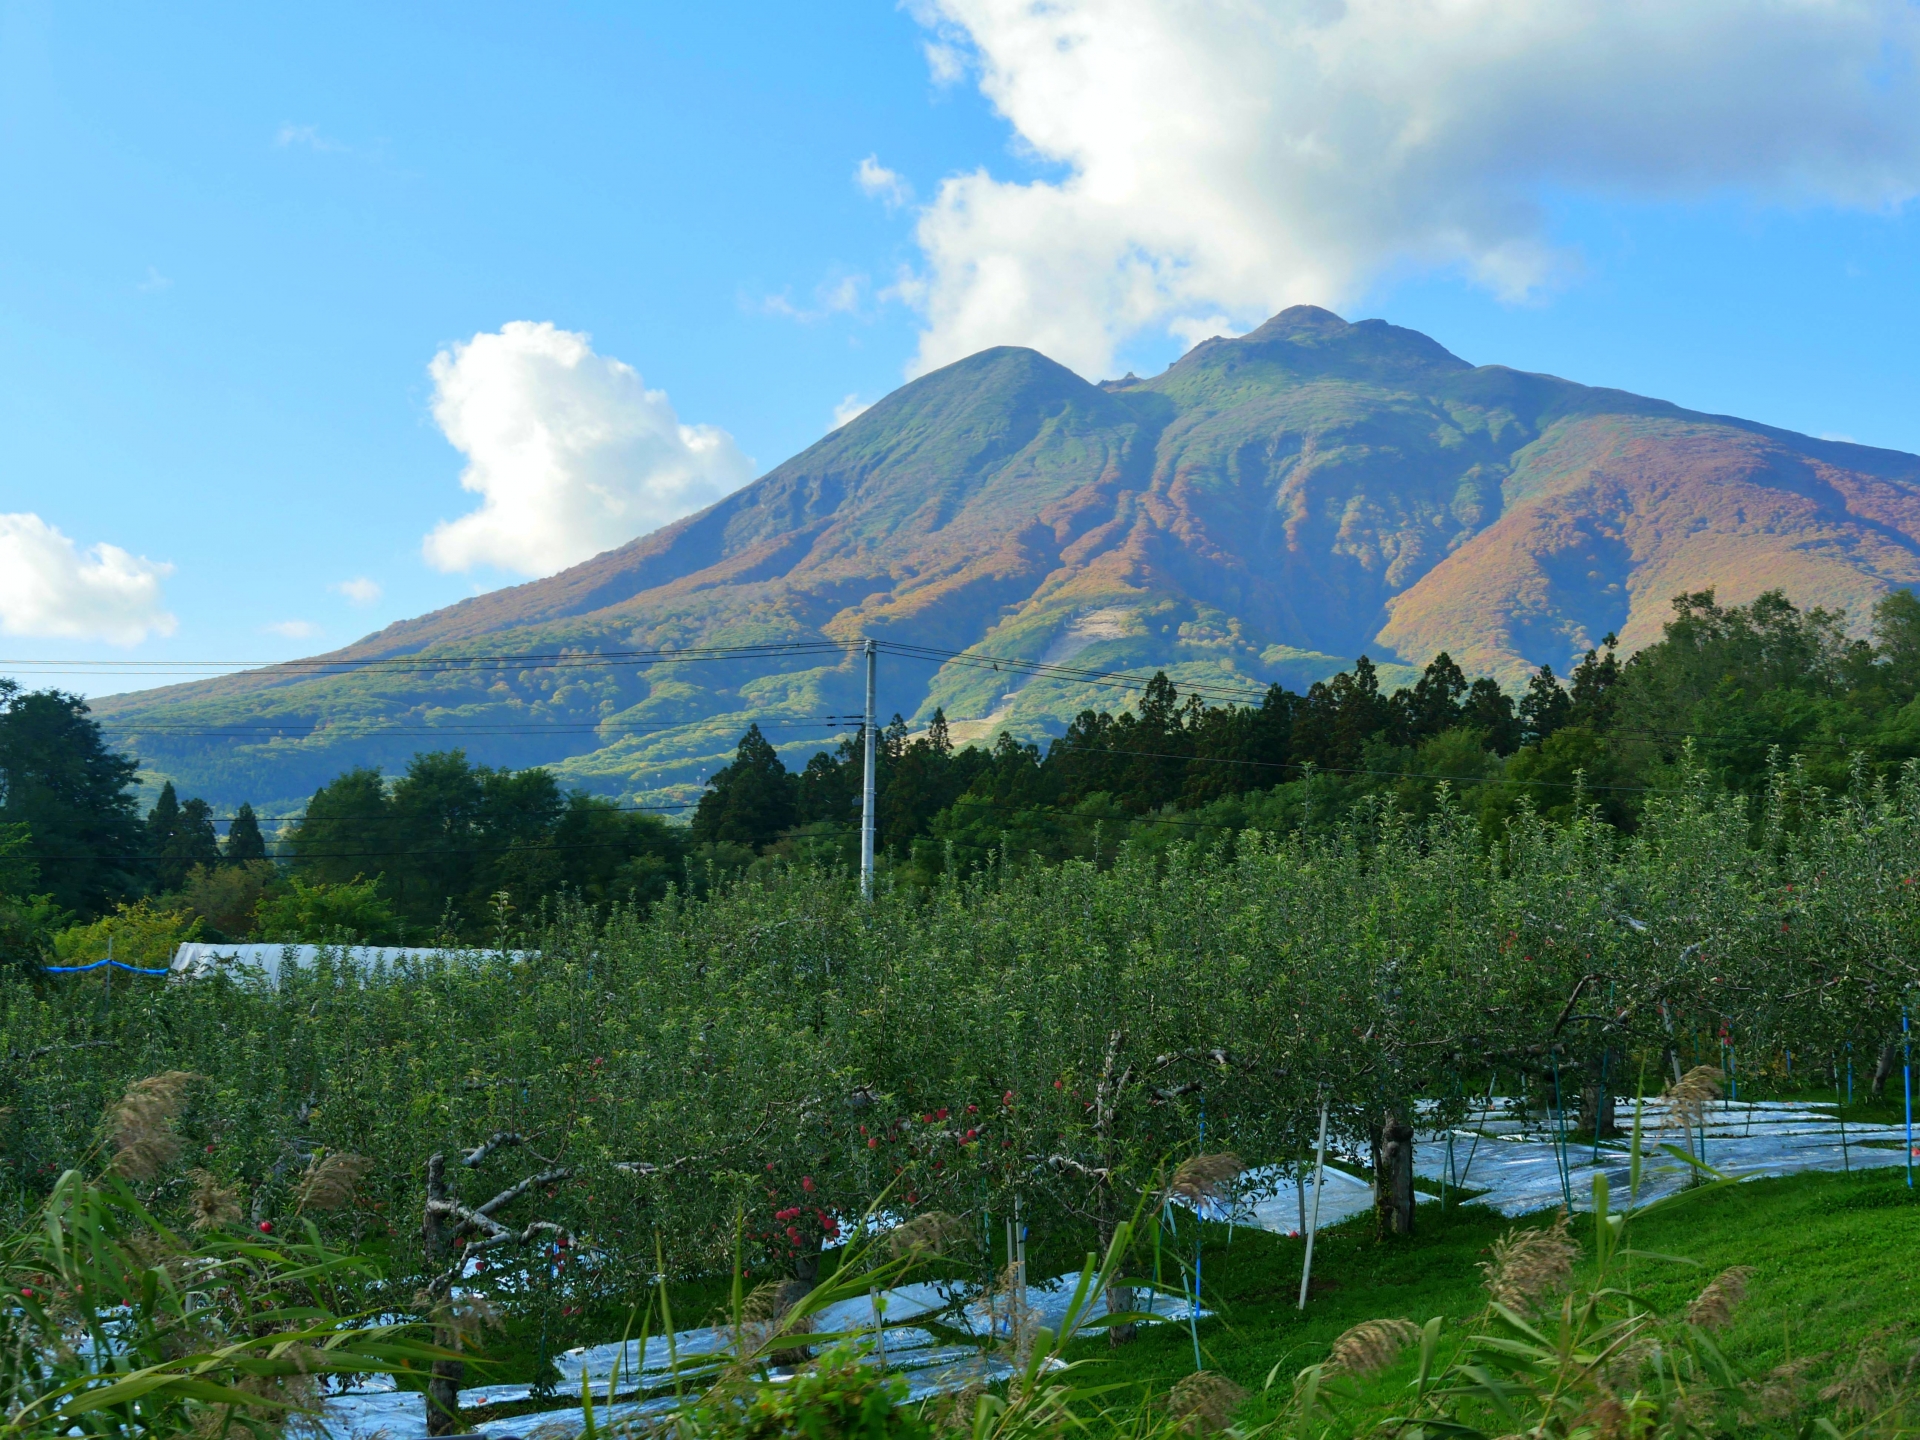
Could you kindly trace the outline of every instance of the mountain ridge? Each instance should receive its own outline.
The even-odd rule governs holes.
[[[1672,593],[1716,586],[1731,603],[1781,584],[1799,601],[1847,608],[1857,619],[1886,588],[1920,582],[1920,457],[1837,442],[1497,365],[1473,365],[1417,331],[1297,305],[1243,336],[1202,341],[1158,376],[1091,383],[1031,349],[997,346],[909,382],[848,423],[715,505],[562,572],[390,625],[318,660],[632,650],[880,639],[1117,669],[1163,668],[1186,684],[1301,687],[1369,652],[1392,676],[1446,648],[1465,668],[1516,683],[1543,661],[1557,668],[1613,630],[1632,648],[1656,638]],[[209,796],[298,798],[347,763],[399,764],[414,750],[460,743],[492,764],[552,764],[566,780],[630,799],[686,797],[755,719],[797,760],[861,702],[852,660],[813,655],[697,665],[609,664],[587,675],[546,670],[318,676],[275,668],[98,701],[154,770]],[[1126,704],[1126,690],[1049,678],[1008,688],[993,671],[928,661],[889,661],[882,707],[922,721],[941,705],[961,736],[1053,734],[1078,708]],[[302,735],[242,743],[190,734],[194,725],[304,728]]]

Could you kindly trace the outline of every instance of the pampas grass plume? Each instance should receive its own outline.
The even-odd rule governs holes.
[[[325,1212],[339,1209],[350,1203],[359,1181],[372,1167],[372,1162],[364,1157],[346,1152],[334,1152],[312,1160],[297,1187],[296,1198],[299,1208]]]
[[[1375,1319],[1353,1326],[1335,1340],[1327,1366],[1328,1371],[1357,1376],[1371,1375],[1387,1368],[1421,1335],[1420,1327],[1404,1319]]]
[[[1687,1310],[1686,1317],[1689,1323],[1704,1330],[1716,1331],[1724,1328],[1730,1323],[1735,1309],[1745,1296],[1747,1283],[1752,1273],[1751,1267],[1736,1266],[1723,1271],[1696,1297]]]
[[[1667,1123],[1697,1127],[1703,1124],[1708,1108],[1721,1094],[1724,1076],[1719,1067],[1703,1065],[1695,1067],[1663,1090],[1662,1097],[1667,1107]]]
[[[1239,1405],[1246,1399],[1249,1392],[1228,1378],[1215,1372],[1203,1370],[1183,1377],[1173,1387],[1167,1399],[1168,1412],[1184,1434],[1196,1436],[1209,1435],[1226,1428]]]
[[[1191,1156],[1176,1168],[1169,1180],[1166,1193],[1168,1198],[1180,1200],[1196,1206],[1221,1200],[1229,1187],[1246,1169],[1239,1155],[1228,1152]]]
[[[212,1173],[203,1169],[194,1169],[189,1176],[196,1184],[188,1202],[194,1217],[190,1227],[197,1232],[218,1228],[240,1221],[242,1215],[237,1190],[222,1186]]]
[[[149,1180],[178,1156],[181,1144],[170,1124],[184,1106],[188,1085],[202,1077],[189,1071],[168,1071],[135,1082],[106,1113],[112,1129],[111,1142],[115,1152],[111,1167],[114,1173],[131,1180]]]
[[[888,1235],[889,1252],[896,1258],[912,1255],[944,1253],[948,1247],[967,1235],[968,1231],[965,1223],[952,1215],[941,1211],[931,1211],[915,1217],[894,1228]]]
[[[1570,1281],[1573,1261],[1580,1248],[1568,1233],[1569,1215],[1563,1208],[1552,1225],[1544,1229],[1513,1229],[1494,1243],[1492,1260],[1481,1264],[1488,1293],[1495,1303],[1522,1314],[1535,1309],[1543,1297],[1564,1290]]]

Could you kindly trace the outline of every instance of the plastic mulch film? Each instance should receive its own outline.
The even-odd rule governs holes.
[[[941,1341],[929,1330],[901,1322],[937,1317],[945,1328],[980,1337],[1006,1337],[1006,1316],[984,1300],[945,1286],[911,1284],[880,1293],[889,1329],[874,1334],[872,1363],[883,1363],[907,1380],[909,1402],[1007,1379],[1013,1373],[1006,1360],[978,1344]],[[671,1355],[684,1363],[725,1352],[730,1338],[725,1328],[703,1327],[666,1336],[573,1349],[555,1358],[558,1397],[577,1400],[583,1375],[596,1398],[595,1424],[603,1425],[671,1408],[676,1403],[670,1395],[600,1404],[618,1364],[621,1392],[669,1384]],[[333,1440],[424,1440],[427,1428],[424,1396],[394,1391],[383,1376],[354,1392],[327,1397],[321,1421]],[[584,1411],[575,1403],[551,1410],[483,1423],[473,1432],[503,1438],[537,1435],[559,1440],[585,1430]],[[1058,1330],[1080,1279],[1077,1271],[1028,1286],[1022,1324]],[[879,1330],[879,1317],[871,1299],[858,1298],[825,1308],[816,1318],[817,1332],[845,1334]],[[532,1396],[528,1384],[477,1386],[460,1393],[462,1409],[523,1401]],[[1186,1323],[1190,1309],[1181,1299],[1138,1293],[1138,1305],[1160,1322]],[[1083,1326],[1106,1315],[1105,1295],[1094,1295],[1083,1308]]]
[[[1637,1202],[1643,1204],[1684,1188],[1696,1172],[1680,1155],[1692,1154],[1723,1175],[1747,1178],[1904,1165],[1904,1127],[1848,1123],[1844,1132],[1835,1116],[1817,1106],[1788,1102],[1718,1102],[1692,1130],[1670,1119],[1662,1103],[1648,1100],[1643,1109],[1642,1172]],[[1453,1130],[1450,1173],[1446,1132],[1424,1132],[1418,1137],[1415,1170],[1420,1178],[1470,1192],[1470,1203],[1485,1204],[1509,1216],[1560,1206],[1570,1197],[1575,1210],[1591,1209],[1594,1170],[1607,1174],[1612,1207],[1629,1204],[1631,1102],[1618,1102],[1619,1136],[1600,1142],[1555,1139],[1561,1118],[1551,1113],[1528,1120],[1513,1118],[1508,1102],[1496,1096],[1489,1119]]]

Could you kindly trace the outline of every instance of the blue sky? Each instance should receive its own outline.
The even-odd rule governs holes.
[[[62,6],[0,2],[0,515],[2,659],[265,659],[315,653],[402,618],[606,548],[783,460],[919,369],[989,343],[1032,343],[1090,375],[1160,369],[1199,337],[1303,298],[1424,330],[1467,359],[1544,370],[1806,431],[1920,451],[1920,221],[1906,199],[1920,180],[1912,5],[1781,6],[1762,24],[1712,0],[1685,26],[1637,4],[1567,34],[1537,24],[1501,51],[1471,6],[1430,7],[1430,31],[1345,6],[1346,62],[1302,59],[1294,5],[1254,35],[1154,0],[1071,0],[1043,22],[1012,0],[810,5]],[[628,427],[619,446],[557,459],[480,430],[502,413],[546,424],[557,413]],[[473,462],[500,511],[428,550],[427,536],[482,504],[459,480]],[[1299,111],[1335,163],[1298,167]],[[581,499],[632,471],[646,471],[611,509]],[[129,688],[123,676],[73,673],[58,682],[93,693]]]

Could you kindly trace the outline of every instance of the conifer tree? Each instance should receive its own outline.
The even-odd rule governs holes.
[[[774,748],[754,723],[740,741],[734,763],[715,773],[708,781],[709,790],[702,798],[690,827],[695,843],[720,842],[757,846],[767,844],[794,825],[796,818],[795,784]]]
[[[1518,707],[1524,741],[1535,744],[1545,740],[1569,721],[1572,703],[1548,664],[1544,664],[1529,680],[1527,690]]]
[[[149,811],[146,820],[148,847],[151,854],[157,858],[165,853],[178,834],[180,819],[180,808],[175,787],[171,781],[166,781],[154,805]]]
[[[198,797],[180,803],[173,782],[166,782],[147,820],[147,842],[155,887],[164,892],[179,889],[195,865],[216,865],[221,857],[210,805]]]
[[[230,824],[223,857],[230,863],[243,863],[267,858],[267,848],[255,814],[249,802],[241,802]]]
[[[35,852],[60,858],[43,866],[40,880],[59,907],[91,917],[138,892],[142,838],[136,801],[128,791],[138,763],[111,751],[82,698],[56,691],[22,692],[15,682],[0,677],[0,825],[26,825]]]

